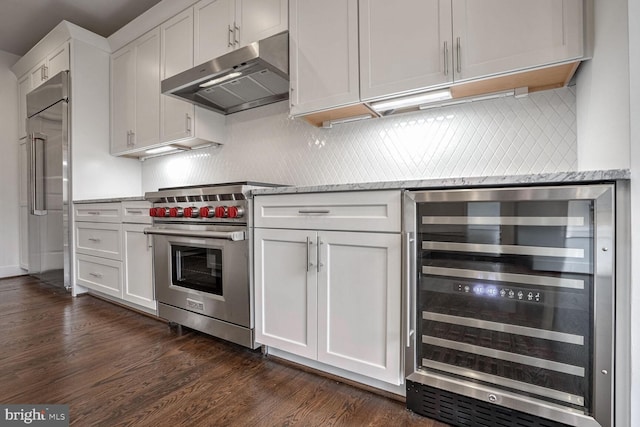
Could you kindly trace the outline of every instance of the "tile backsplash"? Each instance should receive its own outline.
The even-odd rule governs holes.
[[[511,97],[481,101],[335,126],[331,129],[315,128],[300,119],[289,119],[287,101],[227,116],[229,136],[225,145],[149,159],[142,164],[143,192],[165,187],[248,180],[298,185],[311,185],[473,176],[502,175],[571,171],[577,168],[576,103],[575,88],[563,88],[531,94],[519,99]]]

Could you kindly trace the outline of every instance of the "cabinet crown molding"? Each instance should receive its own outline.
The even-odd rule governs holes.
[[[70,22],[63,20],[46,35],[11,67],[11,70],[18,79],[35,66],[53,50],[69,39],[79,40],[98,48],[106,52],[110,52],[109,45],[107,39]]]

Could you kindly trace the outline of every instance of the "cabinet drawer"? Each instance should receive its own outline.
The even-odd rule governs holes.
[[[123,275],[122,262],[80,254],[76,256],[76,280],[79,285],[116,297],[122,298],[122,291]]]
[[[256,196],[254,202],[254,227],[273,228],[312,229],[335,230],[392,232],[401,232],[401,193],[398,189],[391,191],[359,191],[347,192],[268,195]]]
[[[118,203],[105,203],[83,204],[74,204],[75,217],[75,221],[109,222],[116,223],[121,222],[122,212],[121,207],[121,203],[117,202]]]
[[[107,258],[120,261],[122,260],[122,253],[121,224],[76,222],[76,252],[84,254]]]
[[[132,223],[151,224],[153,219],[149,216],[149,210],[152,206],[150,202],[140,201],[130,202],[122,202],[122,222],[128,223]]]

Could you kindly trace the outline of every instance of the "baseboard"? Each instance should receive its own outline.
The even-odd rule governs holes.
[[[18,265],[14,265],[10,266],[0,266],[0,278],[4,278],[11,277],[27,275],[28,271],[24,269],[23,269]]]

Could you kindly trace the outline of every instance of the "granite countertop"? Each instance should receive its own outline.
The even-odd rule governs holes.
[[[446,178],[438,178],[396,181],[344,184],[336,184],[309,186],[301,186],[277,187],[252,190],[252,195],[283,194],[300,193],[328,192],[393,189],[453,188],[522,185],[520,184],[553,184],[599,182],[630,179],[630,171],[626,169],[615,169],[611,170],[602,170],[563,172],[522,175]]]
[[[75,200],[72,202],[75,204],[80,204],[99,203],[103,203],[133,201],[145,201],[144,197],[140,196],[133,196],[129,197],[121,197],[107,198],[97,199]]]

